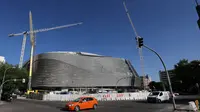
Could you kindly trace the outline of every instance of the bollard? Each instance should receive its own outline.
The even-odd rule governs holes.
[[[198,110],[199,110],[199,101],[197,100],[195,100],[195,103]]]

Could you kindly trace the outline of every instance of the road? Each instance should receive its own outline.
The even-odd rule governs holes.
[[[126,101],[108,101],[106,102],[99,102],[99,104],[97,110],[85,110],[82,112],[129,112],[133,111],[136,112],[172,112],[173,109],[171,104],[167,103],[157,104],[149,104],[145,102]],[[65,104],[65,102],[55,102],[39,101],[21,100],[15,100],[15,101],[1,105],[0,106],[0,112],[64,112],[63,108]],[[65,112],[67,112],[66,110]]]

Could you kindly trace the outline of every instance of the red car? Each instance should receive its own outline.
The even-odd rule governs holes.
[[[98,104],[98,102],[96,98],[92,97],[82,97],[78,98],[73,101],[69,102],[66,104],[66,108],[67,110],[78,111],[86,109],[96,109]]]

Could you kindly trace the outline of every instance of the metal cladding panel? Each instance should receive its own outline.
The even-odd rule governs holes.
[[[107,57],[95,56],[86,56],[77,54],[61,53],[44,53],[34,57],[33,68],[32,87],[86,87],[92,87],[97,86],[95,87],[110,86],[132,86],[133,82],[132,81],[133,77],[129,77],[132,76],[133,75],[129,67],[125,62],[126,61],[118,58]]]

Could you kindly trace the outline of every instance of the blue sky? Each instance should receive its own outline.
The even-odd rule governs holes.
[[[0,19],[0,40],[1,44],[0,51],[0,55],[5,57],[7,61],[12,64],[18,64],[19,60],[22,40],[22,36],[8,38],[7,34],[21,32],[29,29],[29,19],[28,15],[30,10],[32,11],[34,28],[37,29],[51,27],[59,25],[69,24],[82,21],[83,25],[64,29],[40,33],[36,34],[36,54],[53,51],[81,51],[129,59],[140,75],[141,73],[139,57],[134,38],[135,37],[123,7],[122,0],[47,0],[1,0],[0,9],[1,18]],[[191,60],[195,59],[199,59],[200,54],[199,50],[200,46],[200,32],[196,23],[198,17],[195,8],[195,2],[192,0],[164,0],[166,1],[158,0],[126,0],[132,19],[138,32],[144,39],[144,43],[157,51],[163,57],[168,69],[171,69],[175,63],[184,58]],[[143,51],[145,67],[145,73],[150,74],[153,80],[159,81],[158,71],[163,69],[160,61],[153,53],[145,49]],[[25,60],[28,59],[30,52],[30,42],[28,38],[25,54]]]

